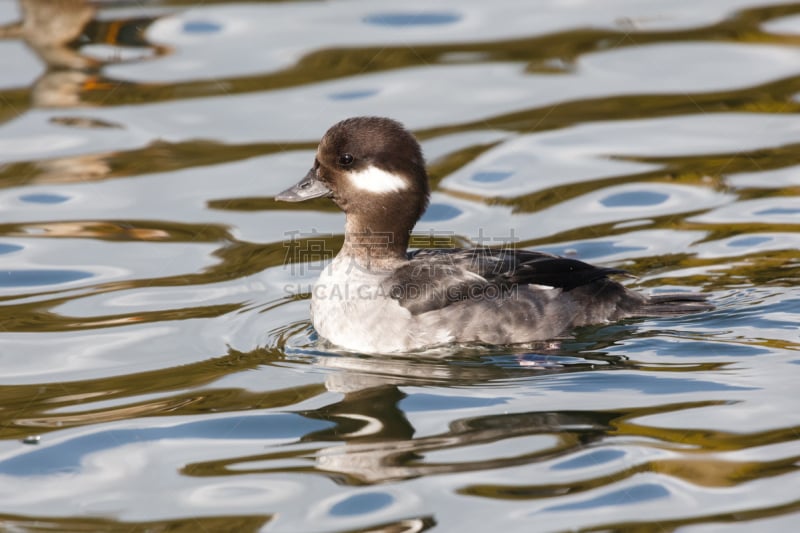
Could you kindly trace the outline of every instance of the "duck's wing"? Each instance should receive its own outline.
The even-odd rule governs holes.
[[[557,288],[567,291],[613,274],[628,274],[620,269],[599,267],[577,260],[529,250],[479,248],[475,249],[427,249],[410,252],[408,263],[396,271],[388,280],[390,294],[414,314],[442,308],[457,301],[474,298],[484,298],[490,293],[503,294],[497,289],[504,289],[518,285],[536,285]]]
[[[413,314],[419,314],[445,307],[455,302],[478,297],[491,284],[485,277],[451,262],[445,257],[434,256],[414,259],[394,271],[384,284],[389,295]]]
[[[416,261],[433,261],[454,266],[479,275],[489,282],[502,285],[513,284],[531,284],[559,288],[567,291],[613,274],[628,275],[626,271],[613,268],[595,266],[576,259],[567,258],[548,253],[521,249],[475,248],[477,249],[423,249],[409,253],[410,265],[414,265]]]

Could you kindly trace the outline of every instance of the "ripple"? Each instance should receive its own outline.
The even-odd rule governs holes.
[[[9,254],[24,249],[24,247],[19,245],[0,243],[0,255]]]
[[[775,250],[794,250],[800,248],[800,234],[791,232],[759,233],[753,232],[746,236],[735,236],[725,239],[704,242],[698,245],[696,249],[699,257],[709,258],[714,257],[735,257],[743,254],[762,253]]]
[[[341,493],[330,496],[320,501],[316,501],[309,507],[312,522],[297,529],[310,531],[331,530],[353,530],[360,529],[359,525],[387,523],[396,520],[404,520],[417,513],[421,498],[413,489],[391,488],[370,488],[340,491]],[[422,529],[399,528],[388,528],[393,531],[422,531]]]
[[[294,414],[270,414],[266,415],[227,416],[210,418],[162,427],[153,427],[133,429],[109,429],[75,437],[49,446],[43,443],[36,448],[0,461],[0,473],[16,476],[28,476],[79,470],[84,463],[83,459],[88,455],[102,451],[115,449],[127,444],[166,439],[215,439],[219,440],[266,439],[292,439],[299,438],[310,430],[318,430],[331,426],[330,422],[313,420]]]
[[[71,197],[53,193],[36,193],[34,194],[29,194],[18,197],[21,201],[32,203],[47,204],[54,204],[63,203],[69,200]]]
[[[209,483],[192,490],[185,498],[198,507],[215,507],[222,506],[231,507],[256,506],[289,500],[303,492],[303,485],[298,482],[273,479],[267,484],[256,481],[234,480],[226,482]]]
[[[367,98],[375,95],[379,93],[379,90],[375,89],[366,89],[364,90],[355,90],[332,93],[328,96],[332,100],[357,100]]]
[[[730,525],[757,531],[753,518],[797,515],[799,412],[789,406],[797,391],[800,221],[798,147],[798,14],[789,0],[546,2],[443,0],[436,2],[170,2],[144,10],[99,1],[80,42],[36,55],[13,23],[32,14],[0,1],[0,17],[12,35],[0,44],[0,182],[4,186],[0,232],[0,282],[45,289],[3,288],[0,353],[0,512],[11,529],[155,530],[398,531],[489,529],[611,530]],[[341,245],[343,215],[327,201],[277,206],[270,197],[306,173],[320,135],[335,121],[358,113],[395,116],[420,136],[437,190],[416,234],[423,245],[523,245],[631,270],[649,290],[707,290],[719,308],[687,317],[636,320],[575,330],[572,336],[539,345],[488,348],[457,346],[391,357],[343,352],[321,340],[311,325],[307,295],[323,264],[310,257],[288,257],[285,242],[302,235],[333,251]],[[98,61],[89,71],[45,65],[53,58]]]
[[[645,483],[628,487],[622,490],[616,491],[591,499],[573,503],[558,505],[546,508],[542,511],[557,511],[578,510],[612,506],[630,505],[658,499],[668,498],[671,494],[668,489],[660,485],[653,483]]]
[[[332,505],[329,511],[332,516],[350,516],[376,512],[389,506],[395,501],[393,495],[383,492],[369,492],[371,493],[358,494],[348,497]]]
[[[658,192],[642,190],[643,191],[631,191],[614,194],[600,200],[600,203],[607,207],[615,207],[646,206],[658,205],[665,202],[669,199],[669,195]]]
[[[617,241],[597,240],[572,243],[556,246],[550,246],[538,247],[543,251],[565,256],[573,256],[583,260],[587,260],[619,254],[624,254],[630,258],[632,252],[646,251],[649,247],[643,246],[624,245]]]
[[[193,34],[214,33],[218,32],[222,29],[222,25],[216,22],[207,20],[185,20],[182,27],[183,32]]]
[[[623,457],[627,454],[621,450],[596,450],[555,464],[551,468],[554,470],[569,470],[586,468],[614,461]]]
[[[755,212],[756,215],[795,215],[800,214],[800,207],[774,207]]]
[[[27,287],[53,285],[64,284],[96,276],[92,273],[78,270],[36,269],[29,270],[6,270],[0,271],[0,287]]]
[[[744,223],[748,222],[782,224],[797,224],[800,220],[800,202],[797,198],[780,196],[775,198],[764,198],[749,200],[741,200],[731,205],[726,205],[691,218],[691,221],[720,224],[721,223]]]
[[[718,342],[704,341],[680,340],[669,338],[654,337],[640,340],[641,355],[658,355],[663,358],[669,357],[682,358],[690,358],[694,360],[701,358],[714,358],[725,357],[729,358],[750,357],[770,354],[770,349],[742,344],[726,344],[722,345]]]
[[[421,219],[420,222],[437,222],[451,220],[457,217],[463,213],[462,210],[452,205],[440,203],[431,203]]]
[[[402,400],[400,404],[404,410],[411,412],[416,411],[446,410],[461,409],[480,407],[485,407],[495,405],[500,405],[506,402],[508,398],[480,398],[465,396],[446,396],[421,393],[413,394]]]
[[[758,236],[752,236],[746,237],[733,239],[728,242],[728,246],[740,248],[740,247],[747,248],[752,247],[771,242],[774,240],[772,237]]]
[[[436,26],[453,24],[462,19],[461,15],[451,12],[413,12],[401,13],[379,13],[366,16],[363,20],[369,24],[384,26],[406,27],[413,26]]]
[[[686,393],[733,391],[744,391],[753,390],[753,387],[736,385],[719,380],[714,381],[692,378],[672,377],[660,377],[653,375],[630,373],[622,371],[610,372],[602,371],[588,373],[560,375],[545,385],[547,388],[561,391],[608,392],[615,390],[633,390],[647,396],[656,395],[678,395]]]
[[[472,175],[471,180],[481,183],[494,183],[498,182],[503,181],[512,176],[514,172],[494,171],[479,171]]]

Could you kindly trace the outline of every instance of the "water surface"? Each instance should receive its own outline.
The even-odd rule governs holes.
[[[800,524],[800,334],[800,119],[800,4],[772,0],[546,2],[478,1],[102,2],[22,0],[0,5],[0,529],[27,531],[484,531],[488,526],[506,531],[793,530]],[[715,311],[692,316],[632,321],[581,329],[547,344],[508,348],[457,348],[393,358],[342,352],[320,342],[310,325],[307,288],[342,242],[343,216],[327,201],[282,205],[271,198],[306,174],[319,137],[336,120],[366,113],[400,119],[420,137],[435,189],[431,206],[412,237],[413,246],[525,246],[626,269],[638,276],[630,285],[644,291],[703,291],[718,305]]]

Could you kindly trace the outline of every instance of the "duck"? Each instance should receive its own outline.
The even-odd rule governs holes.
[[[335,346],[351,352],[383,354],[417,352],[453,344],[501,346],[533,343],[565,338],[577,327],[610,323],[629,318],[681,315],[713,309],[704,294],[688,293],[647,295],[627,288],[615,279],[630,273],[614,267],[597,266],[572,258],[526,249],[481,247],[408,250],[410,234],[429,204],[430,184],[421,147],[414,135],[396,120],[383,117],[362,116],[344,119],[330,127],[319,142],[312,168],[298,183],[275,196],[276,201],[298,202],[327,197],[345,213],[344,242],[338,253],[322,270],[311,292],[311,321],[318,335]]]

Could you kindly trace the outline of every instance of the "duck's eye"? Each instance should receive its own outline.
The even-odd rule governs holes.
[[[343,166],[348,166],[352,164],[354,160],[354,158],[351,154],[347,153],[346,153],[339,156],[338,163]]]

